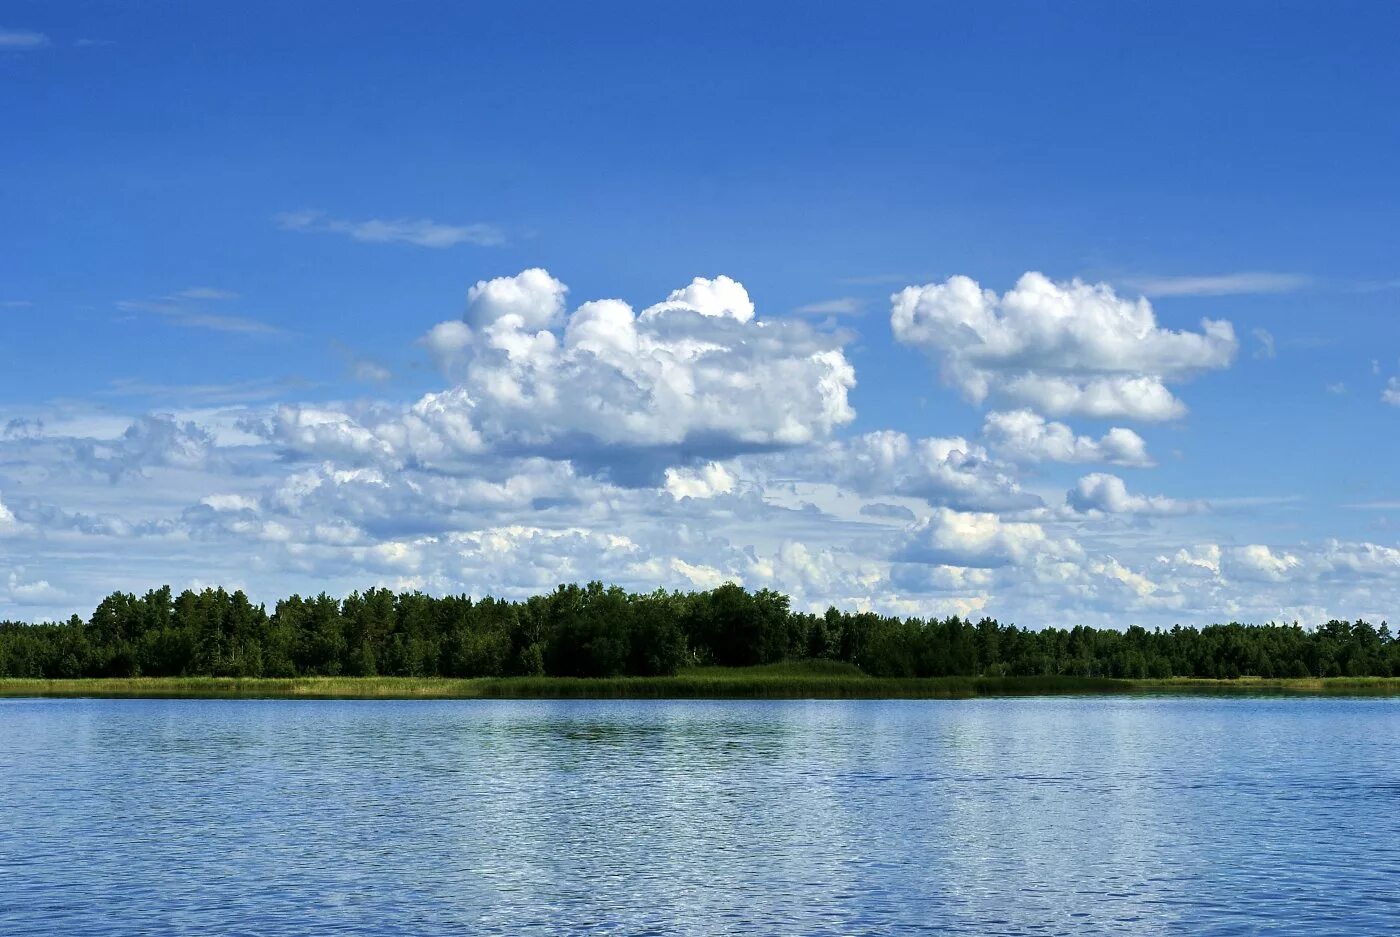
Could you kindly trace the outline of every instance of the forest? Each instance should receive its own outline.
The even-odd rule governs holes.
[[[1332,621],[1310,630],[1297,625],[1231,623],[1166,629],[1022,628],[987,618],[898,618],[831,608],[821,615],[795,612],[784,594],[726,584],[709,591],[636,594],[595,582],[517,601],[371,589],[339,599],[326,595],[283,598],[270,612],[239,591],[154,589],[141,596],[118,592],[105,598],[86,621],[76,614],[65,623],[0,622],[0,677],[63,678],[153,676],[299,677],[304,676],[665,676],[694,665],[738,667],[794,660],[833,660],[853,664],[874,677],[1053,676],[1132,678],[1400,676],[1400,642],[1385,623]]]

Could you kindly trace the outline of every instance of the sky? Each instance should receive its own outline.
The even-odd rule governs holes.
[[[1400,257],[1396,250],[1400,133],[1400,7],[1376,3],[599,4],[0,2],[0,618],[37,620],[83,613],[114,589],[241,587],[256,600],[375,587],[518,597],[593,578],[637,590],[709,588],[725,581],[790,593],[797,609],[858,608],[902,615],[989,615],[1032,628],[1389,618],[1400,599]]]

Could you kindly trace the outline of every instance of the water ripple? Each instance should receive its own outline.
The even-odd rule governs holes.
[[[1400,701],[1159,698],[860,702],[440,702],[11,700],[0,705],[0,935],[248,934],[253,935],[474,934],[1367,934],[1400,932],[1400,818]]]

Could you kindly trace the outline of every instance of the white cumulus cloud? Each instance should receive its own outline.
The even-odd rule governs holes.
[[[703,499],[732,492],[736,484],[736,477],[719,463],[712,462],[696,469],[668,468],[665,472],[665,489],[676,500],[687,498]]]
[[[1297,555],[1283,550],[1276,551],[1264,544],[1251,544],[1231,549],[1229,556],[1228,571],[1231,576],[1242,579],[1262,579],[1272,581],[1282,581],[1295,573],[1301,573],[1304,563]]]
[[[1077,486],[1066,493],[1066,504],[1079,513],[1151,515],[1165,516],[1197,512],[1205,509],[1201,502],[1179,500],[1161,496],[1136,495],[1129,492],[1123,480],[1116,476],[1104,473],[1092,473],[1079,479]]]
[[[1041,506],[1040,498],[1021,489],[1010,467],[991,458],[986,449],[961,437],[935,437],[915,438],[899,431],[881,430],[789,454],[771,467],[771,474],[816,482],[830,482],[860,494],[875,497],[896,495],[924,499],[928,504],[970,510],[999,511]]]
[[[1093,417],[1163,420],[1184,416],[1187,407],[1165,386],[1205,370],[1226,367],[1236,354],[1237,340],[1229,321],[1202,319],[1201,333],[1161,329],[1149,301],[1120,298],[1108,284],[1057,283],[1034,271],[1023,275],[1013,290],[999,296],[966,276],[954,276],[945,282],[909,287],[893,295],[891,322],[897,340],[920,349],[938,362],[944,378],[977,404],[993,396],[1026,405],[1055,417],[1075,414]]]
[[[1106,463],[1126,466],[1149,467],[1155,464],[1149,455],[1143,438],[1131,429],[1114,426],[1098,439],[1077,434],[1066,424],[1048,420],[1031,410],[1020,409],[1012,411],[995,411],[986,415],[982,436],[991,448],[1003,457],[1020,462]]]
[[[989,569],[1010,565],[1022,565],[1038,556],[1073,557],[1082,551],[1072,540],[1051,538],[1040,524],[1005,521],[995,514],[983,512],[961,512],[941,507],[911,529],[896,557],[898,561],[934,565]]]
[[[532,269],[512,277],[480,282],[470,290],[465,321],[437,325],[423,341],[455,384],[396,414],[382,408],[356,413],[328,408],[282,407],[268,432],[283,445],[317,457],[346,454],[440,467],[481,452],[569,459],[588,469],[600,468],[631,483],[660,479],[664,468],[750,452],[778,450],[820,441],[855,417],[847,396],[856,379],[838,338],[793,320],[759,321],[743,285],[726,277],[699,279],[638,314],[620,299],[587,302],[565,315],[565,285],[542,270]]]

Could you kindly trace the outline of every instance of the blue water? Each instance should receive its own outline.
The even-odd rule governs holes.
[[[1400,932],[1400,701],[1385,700],[1139,698],[1063,698],[948,702],[395,702],[0,700],[0,934],[558,934],[562,933],[933,934],[1376,934]]]

